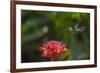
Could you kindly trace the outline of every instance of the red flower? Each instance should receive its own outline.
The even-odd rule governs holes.
[[[59,57],[59,56],[63,55],[64,52],[68,50],[67,49],[65,46],[66,45],[61,42],[57,41],[50,40],[52,41],[49,41],[45,43],[43,43],[43,44],[40,48],[41,53],[43,57],[48,58],[52,60]]]

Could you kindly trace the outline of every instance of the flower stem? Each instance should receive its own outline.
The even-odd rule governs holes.
[[[50,61],[53,61],[53,58],[51,56]]]

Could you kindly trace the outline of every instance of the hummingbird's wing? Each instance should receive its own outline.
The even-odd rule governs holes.
[[[69,28],[65,28],[64,31],[73,31],[73,28],[71,27],[67,27]]]
[[[84,32],[85,31],[85,27],[83,26],[81,27],[76,29],[76,32]]]
[[[76,30],[78,28],[79,24],[77,23],[74,27]]]

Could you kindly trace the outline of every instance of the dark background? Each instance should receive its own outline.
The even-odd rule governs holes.
[[[29,62],[39,62],[50,61],[47,59],[42,57],[40,52],[39,49],[39,48],[43,42],[51,40],[54,40],[61,41],[66,44],[66,45],[69,49],[68,53],[66,53],[61,57],[60,57],[58,61],[76,60],[85,60],[90,58],[90,14],[88,13],[69,12],[64,12],[46,11],[39,11],[25,10],[21,10],[21,59],[22,63]]]

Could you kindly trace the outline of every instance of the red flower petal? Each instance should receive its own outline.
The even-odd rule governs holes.
[[[64,53],[64,52],[68,50],[67,49],[65,46],[66,45],[61,42],[57,41],[50,40],[52,41],[47,41],[49,42],[43,43],[43,44],[40,48],[41,53],[43,57],[50,58],[51,59],[52,58],[56,58]],[[66,50],[65,49],[66,48]]]

